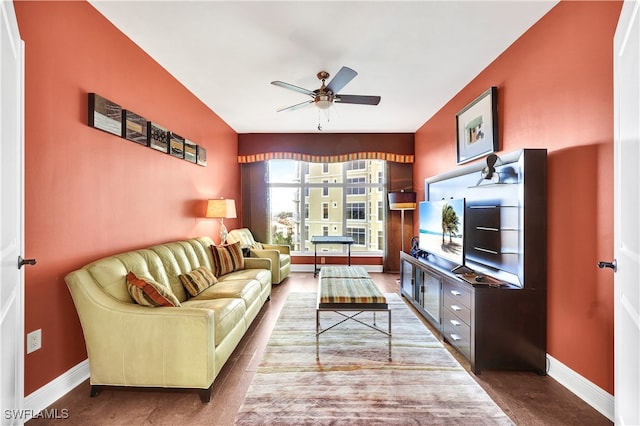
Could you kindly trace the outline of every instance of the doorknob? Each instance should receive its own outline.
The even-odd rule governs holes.
[[[603,268],[609,268],[613,269],[614,272],[617,272],[617,262],[615,258],[612,262],[606,262],[602,261],[598,262],[598,267],[602,269]]]
[[[22,266],[27,265],[35,265],[36,263],[36,259],[23,259],[20,255],[18,258],[18,269],[21,269]]]

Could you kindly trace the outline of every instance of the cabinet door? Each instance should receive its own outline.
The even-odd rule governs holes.
[[[441,305],[441,290],[442,282],[440,276],[437,275],[427,270],[421,270],[421,282],[419,303],[438,325],[441,321],[441,315],[440,311]]]
[[[415,298],[415,288],[414,269],[413,265],[409,262],[401,259],[401,289],[404,295],[410,297]]]

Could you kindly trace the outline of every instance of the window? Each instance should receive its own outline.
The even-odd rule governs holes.
[[[351,235],[356,243],[350,250],[380,254],[384,249],[381,244],[385,239],[385,203],[386,163],[381,160],[360,160],[342,163],[310,163],[291,160],[269,160],[267,164],[267,179],[270,216],[272,223],[271,229],[290,235],[292,253],[314,250],[310,240],[313,235]],[[344,245],[328,245],[317,249],[334,253],[346,254],[348,247]],[[272,240],[278,236],[272,235]]]
[[[360,185],[365,183],[366,179],[365,177],[360,177],[356,178],[348,178],[346,183],[353,186],[347,186],[346,191],[347,189],[347,195],[364,195],[366,192],[366,188]]]
[[[362,228],[348,227],[347,230],[346,235],[352,237],[355,245],[362,245],[362,246],[366,245],[366,228]]]
[[[357,202],[359,203],[347,203],[345,211],[347,220],[366,220],[366,212],[365,203]]]
[[[367,160],[355,160],[357,161],[352,161],[347,163],[347,165],[346,169],[349,170],[362,170],[366,169]]]

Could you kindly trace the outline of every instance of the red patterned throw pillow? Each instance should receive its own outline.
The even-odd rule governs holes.
[[[179,275],[179,278],[183,286],[191,296],[195,296],[217,283],[217,279],[208,268],[201,266],[188,273]]]
[[[244,269],[244,259],[240,245],[240,241],[232,244],[220,246],[210,245],[213,259],[213,274],[217,277],[227,274],[234,271]]]
[[[168,287],[149,279],[139,278],[133,272],[129,272],[126,277],[128,291],[134,300],[139,304],[144,306],[157,307],[161,306],[178,307],[182,305]]]

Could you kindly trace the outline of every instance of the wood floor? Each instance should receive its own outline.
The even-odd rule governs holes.
[[[316,282],[311,273],[293,273],[281,284],[273,287],[271,302],[267,302],[241,342],[215,381],[213,397],[209,404],[202,404],[197,393],[193,391],[150,389],[107,388],[94,398],[89,397],[90,386],[87,380],[49,407],[50,412],[59,415],[57,420],[38,418],[30,420],[28,425],[59,423],[67,425],[139,425],[145,424],[166,425],[232,425],[259,363],[270,334],[288,294],[292,292],[316,292]],[[611,422],[549,376],[539,376],[532,372],[485,371],[477,377],[471,374],[513,421],[518,425],[611,425]],[[396,274],[371,274],[375,282],[383,292],[399,292]],[[470,366],[448,345],[449,349],[468,371]]]

